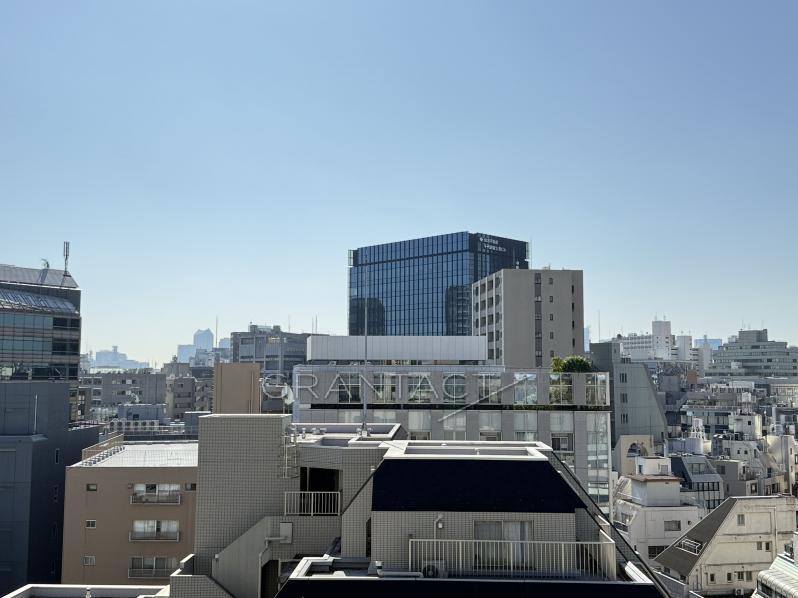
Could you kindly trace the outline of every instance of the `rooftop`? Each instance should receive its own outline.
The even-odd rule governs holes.
[[[388,449],[384,457],[386,459],[455,459],[482,460],[504,460],[547,461],[548,457],[541,452],[550,452],[551,448],[540,442],[497,442],[457,441],[413,441],[401,440],[388,443]]]
[[[197,467],[198,461],[198,445],[196,441],[184,441],[182,442],[128,442],[108,449],[76,464],[75,467]]]
[[[46,268],[42,269],[27,268],[4,264],[0,264],[0,282],[58,287],[77,289],[78,285],[69,273],[63,270]]]

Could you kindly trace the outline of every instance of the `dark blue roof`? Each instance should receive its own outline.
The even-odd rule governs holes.
[[[58,297],[0,288],[0,311],[6,310],[39,313],[70,315],[77,315],[80,313],[71,302],[65,299]]]

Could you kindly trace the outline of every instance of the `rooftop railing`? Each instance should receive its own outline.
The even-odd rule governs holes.
[[[130,496],[130,504],[166,504],[179,505],[181,502],[181,495],[180,491],[168,491],[166,492],[144,493],[135,493]]]
[[[601,541],[589,542],[480,540],[417,539],[409,540],[409,570],[422,573],[426,577],[483,577],[596,580],[606,581],[615,579],[615,553],[614,542],[605,535]]]
[[[180,538],[180,531],[129,531],[129,541],[133,542],[136,541],[163,541],[178,542]]]

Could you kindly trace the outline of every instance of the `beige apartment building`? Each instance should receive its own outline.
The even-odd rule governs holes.
[[[261,390],[260,379],[261,373],[260,366],[256,363],[216,363],[214,370],[214,379],[215,391],[213,413],[224,414],[261,413]]]
[[[195,501],[197,473],[197,443],[193,441],[169,442],[124,443],[121,436],[84,450],[83,460],[66,470],[62,584],[147,584],[164,585],[183,557],[194,551]]]

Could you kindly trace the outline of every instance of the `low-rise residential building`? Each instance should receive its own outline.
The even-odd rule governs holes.
[[[777,547],[779,553],[769,568],[759,572],[757,579],[757,588],[751,598],[798,598],[798,564],[795,559],[794,550],[798,542],[798,532],[794,532],[792,541],[781,547]]]
[[[84,450],[83,460],[67,468],[66,486],[62,581],[66,584],[164,584],[181,559],[194,550],[194,532],[198,451],[196,442],[157,442],[125,443],[121,435]]]
[[[670,458],[657,456],[636,457],[636,473],[620,478],[613,497],[613,507],[614,524],[633,548],[650,561],[655,558],[664,550],[702,518],[706,511],[681,491],[680,479],[672,475]]]
[[[769,568],[778,552],[792,537],[796,523],[796,497],[785,495],[773,495],[766,497],[730,497],[706,517],[691,528],[656,558],[664,573],[684,582],[689,589],[704,596],[749,594],[756,589],[757,577],[760,572]]]

